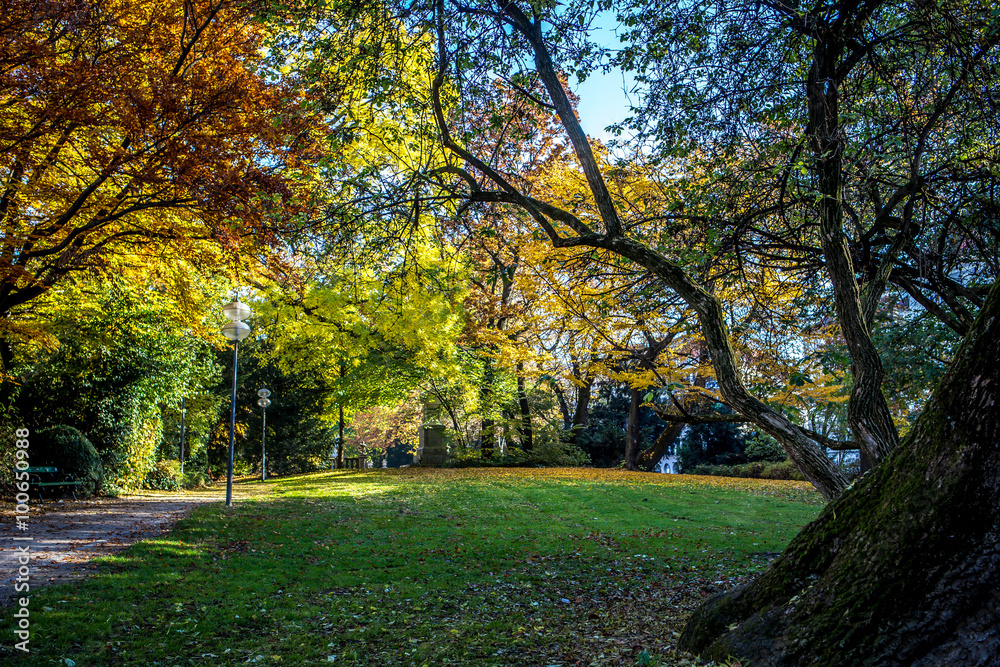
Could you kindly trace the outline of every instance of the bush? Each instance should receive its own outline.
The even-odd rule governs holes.
[[[156,463],[150,471],[145,476],[142,486],[145,489],[175,491],[181,489],[181,483],[179,477],[179,463],[175,461],[168,461],[164,460]]]
[[[525,467],[531,465],[531,457],[518,448],[508,447],[502,455],[496,452],[489,458],[483,457],[481,450],[477,450],[453,453],[451,460],[445,463],[443,467],[463,468],[472,467]]]
[[[58,468],[57,481],[80,481],[84,483],[77,486],[74,492],[85,497],[93,496],[101,489],[103,482],[103,468],[100,456],[91,442],[78,430],[70,426],[58,425],[37,432],[31,439],[29,451],[32,465]]]
[[[736,465],[698,465],[683,469],[684,474],[716,476],[782,480],[793,480],[806,481],[805,477],[794,465],[791,461],[786,461],[765,463],[760,461]]]
[[[794,463],[789,460],[772,463],[766,466],[761,476],[766,479],[789,480],[793,480],[806,481],[805,476],[795,467]]]
[[[760,461],[779,462],[788,459],[784,449],[776,439],[767,434],[758,432],[751,436],[746,442],[744,454],[749,462]]]
[[[566,439],[565,434],[546,429],[538,431],[534,439],[534,448],[530,455],[534,462],[547,466],[560,467],[575,467],[588,465],[590,461],[590,456],[578,446]]]
[[[533,451],[528,452],[516,447],[507,447],[501,456],[495,449],[492,458],[483,458],[481,450],[465,451],[452,451],[452,459],[444,466],[458,468],[477,467],[575,467],[589,464],[589,456],[583,450],[552,431],[540,429],[535,435]]]
[[[621,462],[626,446],[625,430],[621,425],[609,420],[595,421],[585,426],[575,427],[577,431],[575,438],[576,444],[594,465],[598,467],[612,467]]]
[[[148,472],[144,480],[143,488],[153,490],[164,490],[173,491],[183,489],[192,489],[208,487],[212,485],[212,480],[204,470],[186,470],[182,475],[178,461],[172,460],[163,460],[154,465],[153,469]]]
[[[183,489],[191,489],[202,488],[211,486],[212,481],[206,472],[199,470],[193,471],[185,471],[180,482]]]
[[[102,449],[103,458],[109,479],[119,488],[128,493],[139,488],[147,488],[144,481],[153,468],[155,451],[162,432],[162,421],[158,414],[151,412],[143,417],[137,417],[129,422],[126,427],[116,432],[117,438],[106,442],[107,448]]]

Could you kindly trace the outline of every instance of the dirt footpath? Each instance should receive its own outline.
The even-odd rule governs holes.
[[[103,498],[75,501],[70,499],[40,503],[33,498],[26,531],[18,530],[15,523],[14,505],[3,502],[3,533],[6,538],[0,559],[0,606],[8,606],[15,595],[13,581],[17,574],[18,566],[15,546],[27,544],[31,545],[30,584],[32,589],[79,578],[95,570],[93,559],[115,553],[141,540],[157,537],[169,531],[178,520],[188,515],[199,505],[224,501],[225,492],[224,486],[199,491],[178,493],[147,491],[122,498]],[[11,539],[26,536],[34,538],[30,542]]]

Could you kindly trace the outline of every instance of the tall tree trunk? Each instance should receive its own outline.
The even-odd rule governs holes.
[[[834,299],[839,325],[852,360],[851,370],[853,385],[848,404],[848,422],[856,439],[869,462],[874,465],[886,457],[898,443],[898,434],[881,388],[885,372],[880,357],[871,338],[846,237],[843,231],[843,187],[842,182],[844,134],[839,117],[839,81],[837,71],[844,45],[843,35],[817,39],[806,89],[809,114],[809,126],[812,130],[811,143],[818,173],[820,233],[820,240],[834,292]]]
[[[556,380],[552,382],[552,387],[557,399],[563,421],[563,427],[565,431],[569,431],[572,426],[572,418],[569,411],[569,407],[563,390]]]
[[[516,366],[517,374],[517,382],[518,400],[520,415],[519,437],[521,441],[522,451],[529,452],[533,450],[533,433],[532,429],[530,408],[526,391],[524,373],[524,366],[523,362],[518,362]]]
[[[513,442],[510,425],[515,421],[515,415],[510,409],[504,408],[502,411],[501,429],[500,450],[501,455],[510,447]]]
[[[630,387],[630,400],[626,433],[625,469],[632,471],[640,471],[637,463],[638,455],[638,444],[640,435],[639,420],[640,393],[637,388]]]
[[[731,655],[749,658],[751,663],[779,667],[787,665],[983,666],[1000,664],[1000,395],[1000,367],[996,352],[1000,345],[1000,282],[994,286],[976,322],[906,440],[881,463],[829,506],[793,540],[779,559],[755,581],[709,600],[697,610],[681,637],[681,648],[717,659]]]
[[[571,426],[572,431],[571,442],[576,443],[580,432],[585,428],[589,418],[589,404],[591,397],[592,382],[589,378],[584,379],[579,373],[574,363],[574,375],[579,381],[577,393],[577,398]]]
[[[493,408],[494,385],[495,375],[491,360],[486,359],[483,380],[480,391],[480,408],[484,415],[481,421],[480,448],[482,456],[486,458],[492,458],[496,436],[496,427],[494,418],[485,416],[490,414]]]
[[[11,347],[8,341],[0,338],[0,414],[4,410],[11,401],[15,387],[17,386],[12,379],[13,355]],[[6,319],[8,315],[5,313],[0,319]]]

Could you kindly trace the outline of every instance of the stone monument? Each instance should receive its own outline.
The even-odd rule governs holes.
[[[414,457],[415,463],[425,466],[436,466],[446,463],[450,458],[449,450],[444,438],[445,427],[439,420],[440,403],[435,398],[427,398],[424,403],[423,423],[419,430],[419,442],[417,451]]]

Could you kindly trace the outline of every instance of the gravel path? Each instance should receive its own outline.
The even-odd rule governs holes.
[[[148,491],[121,498],[51,501],[41,504],[33,498],[26,531],[17,530],[13,504],[2,503],[4,546],[0,560],[0,606],[9,605],[15,596],[14,583],[18,568],[15,546],[27,544],[31,545],[30,582],[32,590],[49,585],[73,580],[87,575],[96,569],[93,559],[119,551],[141,540],[157,537],[169,531],[178,520],[188,515],[199,505],[224,501],[225,489],[221,486],[194,492],[175,493]],[[33,537],[30,542],[12,540],[16,537]],[[237,499],[241,495],[237,486],[233,492]]]

